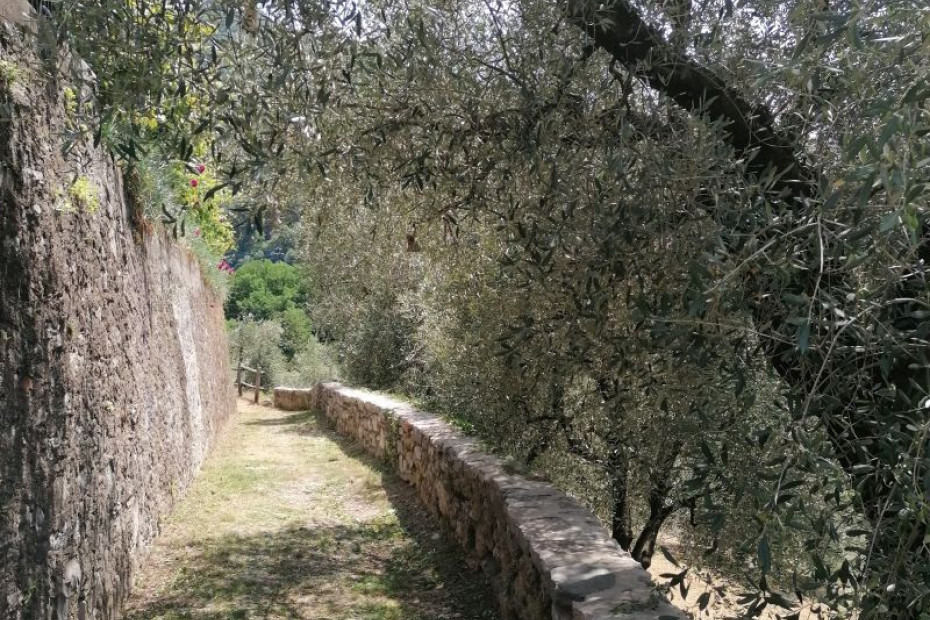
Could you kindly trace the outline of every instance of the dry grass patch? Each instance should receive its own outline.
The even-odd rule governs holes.
[[[282,412],[241,402],[236,424],[205,465],[204,470],[165,527],[140,574],[126,614],[127,620],[311,619],[318,620],[473,620],[497,618],[496,605],[484,576],[466,568],[460,553],[433,530],[433,524],[407,485],[330,432],[318,414]]]

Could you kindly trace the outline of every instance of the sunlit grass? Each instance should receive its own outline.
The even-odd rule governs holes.
[[[462,619],[496,618],[496,606],[483,577],[467,570],[457,551],[435,536],[428,515],[418,506],[411,488],[334,436],[315,413],[287,413],[240,403],[240,415],[168,522],[137,582],[137,593],[126,616],[127,620],[214,620],[236,618],[341,620]]]

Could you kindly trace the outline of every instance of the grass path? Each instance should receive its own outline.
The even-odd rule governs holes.
[[[240,401],[238,415],[188,493],[164,527],[136,579],[135,588],[124,617],[128,620],[312,619],[317,620],[462,620],[497,619],[496,604],[482,573],[467,568],[459,551],[434,529],[433,521],[418,503],[411,488],[330,431],[319,414],[282,412]]]

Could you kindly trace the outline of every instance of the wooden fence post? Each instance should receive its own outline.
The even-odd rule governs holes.
[[[262,372],[260,367],[256,368],[255,393],[254,401],[257,405],[259,401],[260,390],[261,386],[261,376]]]

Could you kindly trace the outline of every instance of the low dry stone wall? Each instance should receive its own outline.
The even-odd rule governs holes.
[[[52,79],[31,43],[17,29],[0,23],[0,60],[18,69],[11,79],[0,80],[0,308],[0,620],[110,620],[118,617],[130,587],[134,565],[198,469],[226,418],[235,408],[221,298],[205,285],[197,260],[164,234],[132,221],[119,168],[90,138],[64,153],[62,147],[70,128],[64,107],[63,82]],[[75,180],[81,180],[82,200],[75,198]]]
[[[354,438],[365,450],[396,468],[402,478],[415,486],[421,500],[441,522],[472,559],[478,561],[497,587],[504,620],[674,620],[686,617],[655,592],[649,574],[610,538],[592,514],[552,485],[508,473],[502,459],[482,452],[476,444],[440,419],[385,396],[330,383],[307,390],[279,388],[274,391],[275,406],[285,410],[320,409],[341,433]]]

